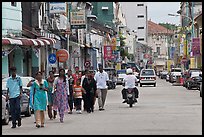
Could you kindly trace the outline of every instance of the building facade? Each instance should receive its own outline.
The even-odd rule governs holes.
[[[158,71],[166,69],[169,65],[165,63],[168,63],[168,60],[173,60],[174,58],[175,43],[174,42],[174,33],[173,31],[166,28],[153,22],[149,20],[148,23],[148,44],[152,49],[154,64],[154,65]],[[170,64],[173,65],[175,64]],[[169,67],[168,70],[170,69]]]
[[[21,2],[3,2],[2,5],[2,37],[8,37],[6,36],[15,37],[21,37],[22,35],[22,13]],[[13,45],[2,45],[2,53],[3,51],[2,58],[2,76],[5,77],[9,75],[9,68],[13,66],[16,66],[17,70],[17,72],[21,74],[22,73],[21,66],[23,65],[22,50],[18,48],[18,49]],[[15,54],[11,55],[9,54],[14,51],[16,50]],[[12,60],[12,62],[10,61],[8,60]]]
[[[130,30],[133,30],[137,32],[137,41],[144,44],[147,44],[148,27],[147,22],[147,6],[146,2],[120,2],[122,3],[122,7],[124,12],[126,16],[127,25]]]

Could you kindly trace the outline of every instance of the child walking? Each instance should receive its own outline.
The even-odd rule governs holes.
[[[82,96],[83,92],[85,95],[86,93],[84,89],[80,84],[81,84],[81,80],[79,79],[77,79],[76,84],[75,86],[74,84],[73,93],[75,100],[76,111],[78,114],[82,114],[81,108]]]

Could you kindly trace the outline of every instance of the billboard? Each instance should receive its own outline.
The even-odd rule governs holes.
[[[50,14],[62,13],[66,13],[66,2],[49,2],[49,10]]]

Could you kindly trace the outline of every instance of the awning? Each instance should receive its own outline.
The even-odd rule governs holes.
[[[17,45],[32,46],[41,46],[48,45],[52,45],[56,43],[56,40],[51,38],[39,37],[41,38],[36,39],[20,38],[2,38],[2,45]]]
[[[69,41],[70,46],[78,46],[84,48],[85,46],[85,45],[71,41]]]

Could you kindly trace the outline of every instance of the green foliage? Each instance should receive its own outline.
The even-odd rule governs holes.
[[[176,24],[164,23],[160,23],[158,24],[170,30],[176,30],[178,26],[174,25]]]

